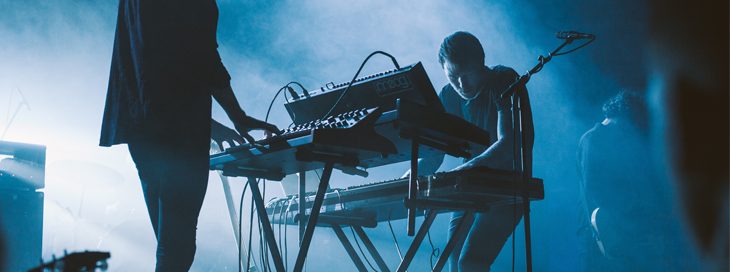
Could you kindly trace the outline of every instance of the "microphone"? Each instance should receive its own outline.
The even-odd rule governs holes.
[[[594,39],[596,35],[585,33],[583,33],[575,31],[561,31],[556,33],[556,37],[559,39],[569,39],[573,40],[578,39]]]

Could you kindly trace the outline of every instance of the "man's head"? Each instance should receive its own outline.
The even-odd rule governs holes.
[[[484,53],[482,45],[475,36],[467,32],[460,31],[447,36],[442,43],[439,52],[439,61],[451,85],[462,98],[467,99],[472,99],[478,96],[484,83],[483,73],[485,72],[484,63]]]
[[[634,91],[627,90],[623,90],[604,103],[602,108],[605,118],[616,120],[624,120],[642,129],[646,128],[647,124],[647,111],[644,96]]]

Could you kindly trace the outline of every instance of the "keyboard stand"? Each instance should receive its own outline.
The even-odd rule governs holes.
[[[303,159],[324,162],[324,169],[313,204],[311,213],[306,219],[306,226],[303,232],[300,232],[301,238],[299,250],[293,271],[298,272],[302,271],[304,264],[319,216],[325,193],[328,187],[333,168],[335,163],[346,162],[346,165],[350,165],[352,161],[357,159],[347,155],[331,154],[315,154],[307,152],[303,152],[303,154],[297,154]],[[237,170],[234,175],[247,177],[255,207],[257,212],[257,216],[261,223],[261,227],[264,234],[264,238],[272,257],[276,271],[285,271],[283,260],[275,238],[273,229],[268,216],[262,195],[258,187],[257,179],[280,176],[280,173],[272,173],[264,171],[242,170]],[[304,224],[302,219],[300,224]]]
[[[449,257],[456,248],[461,247],[474,220],[475,212],[485,212],[489,210],[489,206],[480,206],[476,203],[455,202],[436,200],[431,200],[427,198],[422,198],[412,202],[407,202],[406,207],[422,207],[426,209],[425,219],[418,229],[413,240],[398,266],[396,271],[406,271],[414,258],[438,213],[459,210],[466,211],[459,223],[455,232],[450,238],[432,271],[442,271],[448,261]],[[360,239],[377,266],[379,271],[392,271],[388,266],[362,227],[374,228],[378,224],[375,216],[360,215],[339,215],[321,214],[315,226],[331,228],[335,234],[358,271],[368,271],[361,257],[353,246],[343,229],[347,227],[352,228],[356,235]],[[294,220],[300,222],[307,219],[306,217]]]
[[[363,229],[363,226],[368,227],[373,227],[377,226],[377,222],[374,217],[356,216],[343,216],[339,215],[335,216],[329,215],[320,215],[318,224],[321,226],[331,227],[334,232],[358,270],[362,272],[367,272],[368,270],[352,245],[349,238],[345,234],[342,227],[350,227],[358,236],[378,267],[379,271],[389,272],[390,270],[384,260]]]
[[[429,111],[422,106],[399,99],[397,103],[400,137],[411,141],[410,174],[408,195],[404,202],[407,209],[407,235],[413,236],[415,229],[415,220],[417,208],[426,210],[426,217],[416,233],[413,241],[396,271],[405,272],[410,264],[431,226],[438,212],[448,210],[464,210],[465,214],[460,221],[457,229],[447,243],[433,271],[441,271],[455,247],[462,245],[474,220],[474,212],[479,208],[474,205],[473,207],[453,206],[449,201],[436,201],[425,199],[418,199],[418,165],[419,145],[425,145],[435,148],[455,157],[472,157],[468,150],[470,142],[483,143],[489,143],[489,135],[482,135],[476,139],[471,135],[469,139],[449,134],[450,128],[441,124],[448,124],[448,118],[454,118],[448,115],[438,115],[431,118],[427,118]]]
[[[240,242],[241,237],[239,231],[238,219],[238,215],[236,211],[236,206],[234,202],[232,193],[230,187],[228,177],[223,175],[221,171],[217,171],[222,184],[225,198],[234,235],[236,239],[236,244],[239,251],[243,252],[247,251],[246,245]],[[211,149],[217,152],[222,152],[222,150],[216,143],[212,141],[211,144]],[[252,269],[256,269],[255,259],[254,262],[245,270],[248,271]],[[243,266],[244,264],[242,259],[239,259],[239,265]]]

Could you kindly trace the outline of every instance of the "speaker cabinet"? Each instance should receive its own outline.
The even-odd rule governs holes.
[[[29,190],[19,190],[5,189],[0,191],[0,243],[3,243],[0,247],[0,260],[0,271],[26,271],[40,264],[42,249],[43,217],[43,202],[44,196],[43,192],[37,192]]]

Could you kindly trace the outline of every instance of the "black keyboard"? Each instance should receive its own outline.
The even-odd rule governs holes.
[[[525,183],[511,171],[498,170],[485,168],[477,168],[467,170],[448,172],[443,172],[419,178],[419,199],[447,201],[484,207],[521,203],[521,194],[526,190],[531,200],[540,200],[544,198],[543,184],[541,179],[529,178]],[[396,179],[332,190],[325,195],[322,214],[340,217],[362,217],[372,219],[371,226],[379,222],[405,218],[406,212],[404,201],[408,192],[408,178]],[[267,206],[267,211],[272,218],[273,223],[295,224],[298,212],[298,196],[273,200]],[[311,209],[314,196],[307,196],[307,209]]]

